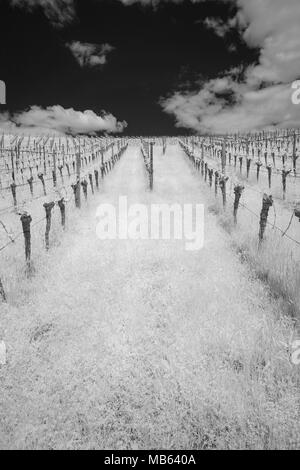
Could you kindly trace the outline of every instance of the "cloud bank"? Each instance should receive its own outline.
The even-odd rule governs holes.
[[[82,112],[72,109],[65,109],[61,106],[57,105],[44,109],[38,106],[32,106],[29,110],[13,115],[6,113],[0,114],[0,132],[7,132],[30,133],[34,134],[43,133],[66,133],[75,135],[78,134],[96,134],[97,132],[118,133],[123,132],[127,125],[126,121],[120,123],[112,114],[104,113],[100,116],[90,110]]]
[[[235,131],[243,131],[259,129],[263,127],[300,127],[300,107],[293,104],[291,100],[292,92],[292,82],[300,77],[300,36],[299,32],[300,16],[300,4],[299,0],[228,0],[236,3],[238,7],[238,12],[231,25],[235,22],[245,42],[251,47],[256,47],[260,49],[259,63],[248,67],[242,80],[236,70],[232,70],[215,79],[204,83],[199,91],[182,93],[176,92],[168,98],[161,100],[161,104],[165,112],[175,116],[177,126],[189,128],[199,132],[210,132],[225,133]],[[216,28],[216,34],[221,35],[226,34],[226,26],[222,30],[219,22],[208,22],[209,27]]]

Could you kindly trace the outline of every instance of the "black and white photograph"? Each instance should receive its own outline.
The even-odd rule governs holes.
[[[0,0],[0,451],[99,451],[98,464],[131,468],[149,466],[194,467],[202,462],[202,451],[253,451],[300,450],[300,0]]]

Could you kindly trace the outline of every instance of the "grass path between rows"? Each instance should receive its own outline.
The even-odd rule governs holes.
[[[96,207],[101,202],[117,203],[120,195],[127,195],[131,203],[205,203],[201,194],[201,186],[179,148],[170,146],[165,157],[159,147],[155,149],[155,191],[151,195],[147,190],[147,182],[142,158],[138,147],[130,147],[114,170],[107,178],[99,194],[74,222],[58,247],[53,248],[38,269],[25,303],[1,306],[0,333],[7,346],[8,364],[0,369],[0,448],[154,449],[253,448],[299,447],[299,374],[290,363],[284,345],[290,334],[290,322],[282,319],[266,288],[256,280],[233,252],[228,235],[218,226],[214,216],[206,212],[205,223],[205,247],[199,252],[187,252],[182,242],[152,241],[100,241],[96,235]]]

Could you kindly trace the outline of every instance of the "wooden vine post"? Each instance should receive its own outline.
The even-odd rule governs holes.
[[[87,192],[88,184],[86,180],[84,179],[85,180],[81,181],[81,185],[83,189],[84,197],[85,195],[85,200],[87,201],[88,194]]]
[[[15,181],[15,171],[14,156],[13,149],[11,149],[11,158],[12,174],[12,179],[14,183]]]
[[[6,296],[3,285],[0,277],[0,300],[2,297],[2,300],[5,304],[7,301]]]
[[[222,151],[221,160],[222,174],[225,175],[226,169],[226,139],[224,138],[222,145]]]
[[[276,167],[276,163],[275,154],[273,151],[271,157],[272,155],[272,159],[274,167]]]
[[[205,175],[205,182],[207,182],[208,170],[208,165],[206,161],[204,165]]]
[[[236,185],[234,189],[235,196],[234,205],[234,222],[236,226],[237,224],[237,215],[240,201],[242,194],[244,190],[244,186],[240,185]]]
[[[49,250],[50,245],[49,241],[49,237],[51,226],[52,211],[55,205],[54,201],[50,203],[45,203],[44,206],[46,213],[46,225],[45,238],[45,242],[46,250]]]
[[[220,179],[219,184],[221,188],[223,203],[223,208],[226,209],[227,197],[226,192],[226,188],[227,182],[229,178],[224,176],[221,176]]]
[[[101,178],[103,179],[105,175],[104,159],[104,151],[102,147],[101,146],[101,151],[100,149],[101,155]]]
[[[11,185],[11,189],[14,203],[14,206],[17,207],[17,203],[16,190],[16,185],[14,181]]]
[[[257,163],[256,161],[257,171],[257,181],[259,181],[260,173],[260,171],[262,164],[259,160]]]
[[[63,197],[62,199],[58,201],[58,205],[61,213],[61,223],[64,231],[65,229],[66,217],[65,202]]]
[[[298,158],[296,154],[297,150],[296,145],[297,142],[296,137],[296,133],[295,131],[293,138],[293,156],[292,154],[293,162],[293,168],[294,174],[296,174],[297,168],[297,160]]]
[[[263,204],[261,213],[260,218],[259,242],[261,244],[263,241],[269,213],[269,209],[273,206],[273,200],[272,195],[268,196],[267,194],[264,194],[263,199]]]
[[[39,172],[38,177],[42,183],[44,194],[46,197],[46,189],[45,184],[44,177],[42,173],[40,173]]]
[[[218,194],[219,176],[220,176],[218,171],[216,171],[215,174],[215,194],[216,198]]]
[[[94,170],[95,179],[96,185],[96,189],[99,190],[99,174],[98,170]]]
[[[272,185],[272,167],[273,166],[269,165],[267,166],[268,176],[269,189],[271,189]]]
[[[286,183],[287,177],[291,172],[291,170],[282,170],[282,177],[283,193],[283,198],[285,201],[286,197]]]
[[[167,138],[164,138],[163,143],[163,155],[167,154],[166,153],[167,147]]]
[[[30,177],[27,181],[29,185],[30,189],[31,196],[33,196],[33,177]]]
[[[45,146],[44,144],[43,151],[43,158],[44,170],[44,174],[47,174],[47,170],[46,157],[46,153]]]
[[[153,190],[154,176],[154,167],[153,156],[153,152],[154,142],[150,142],[150,176],[149,174],[150,180],[150,188],[151,192]]]
[[[76,154],[76,165],[77,183],[75,189],[76,193],[75,194],[75,203],[77,208],[80,208],[81,206],[81,161],[81,155],[79,150]]]
[[[213,178],[214,170],[212,169],[208,169],[209,182],[209,186],[212,187],[213,182]]]
[[[63,170],[64,166],[63,168],[63,165],[60,165],[58,168],[59,170],[62,182],[63,183],[64,183]]]
[[[94,189],[93,180],[93,176],[90,172],[89,174],[89,178],[91,189],[93,195],[94,193]]]
[[[30,227],[32,220],[31,216],[27,213],[25,213],[21,216],[21,220],[23,231],[25,243],[25,256],[26,262],[28,267],[30,267],[31,253],[31,231]]]
[[[248,157],[247,160],[247,179],[249,179],[250,172],[252,159]]]
[[[57,153],[53,152],[53,168],[52,172],[53,178],[53,185],[55,189],[57,185],[57,181],[56,164],[56,154]]]
[[[243,161],[243,157],[241,157],[243,156],[239,157],[240,167],[240,173],[242,174]]]

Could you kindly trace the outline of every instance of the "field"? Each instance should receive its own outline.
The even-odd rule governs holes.
[[[158,139],[55,138],[18,142],[7,136],[2,139],[0,218],[0,277],[3,287],[0,315],[0,340],[6,345],[6,359],[0,367],[0,448],[28,449],[300,449],[299,366],[292,362],[293,343],[299,336],[300,301],[299,292],[299,224],[297,213],[300,185],[298,170],[292,158],[294,139],[292,135],[268,135],[267,157],[273,166],[272,145],[279,141],[287,142],[275,155],[272,184],[270,189],[263,153],[257,154],[259,136],[245,137],[228,137],[224,155],[224,139],[220,137],[190,137]],[[201,251],[186,251],[183,240],[99,240],[96,235],[98,204],[118,205],[119,195],[126,196],[130,204],[205,204],[205,244]],[[263,237],[259,242],[262,203],[265,192],[274,196],[275,205],[271,206]],[[19,217],[32,217],[30,236],[31,253],[25,258],[24,243],[28,236],[24,231]],[[234,187],[245,186],[238,208],[236,225],[233,217]],[[285,195],[282,186],[282,153],[287,153],[286,170],[291,168]],[[45,235],[47,219],[44,205],[53,203],[48,250]],[[63,200],[66,210],[66,222],[63,228],[59,202]],[[245,164],[251,153],[252,168],[247,179]],[[263,164],[257,181],[255,161]],[[236,168],[234,162],[234,145],[239,145]],[[28,181],[32,173],[34,183],[32,195]],[[44,173],[46,196],[40,177]],[[16,196],[14,200],[11,184],[15,184]],[[239,166],[240,155],[243,159],[242,173]],[[87,181],[87,197],[82,193]],[[227,177],[225,188],[219,182]]]

